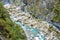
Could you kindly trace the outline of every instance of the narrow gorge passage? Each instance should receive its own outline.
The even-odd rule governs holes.
[[[25,31],[27,38],[27,40],[59,40],[59,38],[58,37],[56,37],[56,34],[55,34],[56,32],[55,31],[59,31],[60,30],[60,27],[59,26],[56,26],[55,22],[50,21],[52,20],[53,17],[55,14],[52,14],[53,12],[50,12],[50,10],[49,9],[52,8],[54,3],[53,2],[54,2],[54,0],[53,1],[51,0],[51,1],[48,1],[48,0],[39,0],[37,2],[39,1],[40,4],[38,4],[36,3],[35,5],[34,3],[36,0],[32,2],[32,4],[30,5],[30,2],[28,3],[26,2],[27,0],[22,2],[21,0],[20,4],[19,4],[19,1],[16,0],[16,2],[15,2],[16,4],[12,4],[12,0],[6,0],[6,1],[4,1],[5,3],[4,3],[4,6],[8,11],[10,15],[10,17],[12,21],[19,25],[23,28],[24,31]],[[38,16],[39,19],[34,18],[33,16]],[[31,9],[29,10],[25,9],[29,7],[31,7]],[[30,14],[30,11],[31,11],[31,13],[33,13],[33,16],[32,16],[32,14]],[[39,9],[40,5],[42,8]],[[56,29],[59,29],[59,30],[56,30]],[[37,4],[37,6],[35,6]],[[38,9],[37,11],[36,9]],[[37,7],[37,6],[39,6]],[[35,9],[35,8],[37,8]],[[40,11],[40,10],[42,10]],[[34,13],[36,13],[34,14]],[[39,14],[39,13],[41,13]],[[35,14],[37,14],[35,15]],[[51,22],[49,23],[49,22]],[[51,28],[49,29],[49,28]],[[51,31],[51,30],[53,30]],[[17,2],[17,3],[16,2]],[[40,2],[41,2],[41,3]],[[51,2],[51,3],[50,3]],[[52,3],[53,3],[53,4]],[[18,5],[19,4],[19,5]],[[34,5],[33,4],[34,4]],[[52,4],[52,5],[51,5]],[[49,5],[49,6],[48,5]],[[32,6],[32,7],[31,6]],[[43,13],[43,14],[42,14]],[[52,32],[53,31],[53,32]]]

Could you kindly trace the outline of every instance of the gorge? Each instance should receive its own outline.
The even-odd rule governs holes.
[[[57,35],[58,33],[56,32],[60,32],[60,28],[60,24],[59,26],[54,20],[54,22],[52,21],[55,14],[52,9],[53,9],[55,1],[56,0],[18,0],[20,1],[16,0],[4,0],[2,1],[1,1],[6,9],[8,10],[11,20],[17,24],[21,26],[25,33],[27,38],[27,40],[59,40],[60,38],[60,33],[59,33],[58,37]],[[8,5],[7,6],[7,4],[8,4]],[[51,12],[51,10],[52,10],[52,11]]]

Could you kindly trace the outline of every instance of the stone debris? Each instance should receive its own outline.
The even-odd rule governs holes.
[[[45,38],[46,38],[46,40],[54,40],[55,39],[55,40],[59,40],[59,39],[57,39],[56,35],[55,37],[53,32],[50,33],[48,30],[49,27],[50,25],[49,23],[46,22],[46,21],[40,21],[40,22],[36,21],[36,19],[34,19],[29,13],[25,13],[25,12],[23,12],[20,10],[20,7],[13,6],[11,5],[12,8],[8,8],[9,14],[14,17],[15,21],[19,20],[18,21],[21,21],[23,24],[27,25],[28,27],[32,27],[38,29],[39,31],[41,31],[39,32],[38,35],[40,34],[40,32],[41,32],[42,35],[42,37],[44,37],[43,34],[45,34],[46,36]],[[28,40],[40,40],[41,39],[41,36],[37,36],[36,37],[33,35],[32,30],[28,29],[26,30],[26,35],[27,35]],[[44,38],[42,38],[42,40],[44,39],[45,40]],[[55,38],[53,39],[53,38]],[[29,30],[29,31],[28,30]]]

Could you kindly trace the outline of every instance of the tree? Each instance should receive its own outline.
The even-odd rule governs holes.
[[[8,17],[9,15],[8,16],[8,11],[4,8],[1,2],[0,3],[0,18],[3,18],[4,19]]]

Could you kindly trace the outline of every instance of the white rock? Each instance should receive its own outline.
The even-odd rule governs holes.
[[[35,37],[36,40],[40,40],[39,37]]]
[[[11,5],[12,4],[7,4],[3,5],[5,8],[9,9]]]

